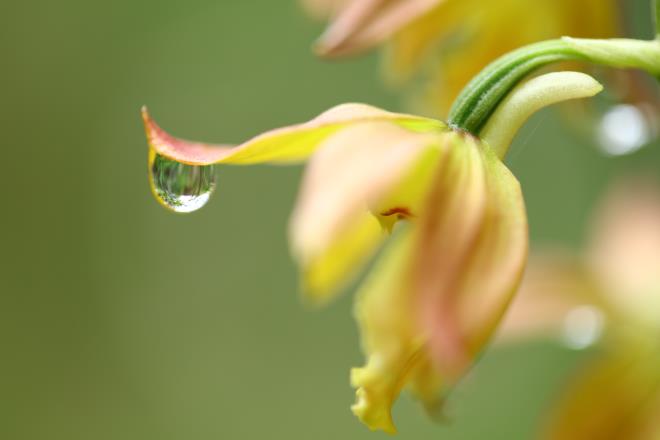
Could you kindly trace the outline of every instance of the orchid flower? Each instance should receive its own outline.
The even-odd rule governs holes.
[[[514,134],[531,114],[547,105],[566,100],[593,96],[603,88],[590,76],[574,72],[549,73],[523,82],[532,71],[557,60],[576,59],[612,66],[638,68],[660,76],[660,41],[563,39],[529,46],[507,55],[486,68],[460,95],[447,123],[433,119],[384,111],[364,104],[344,104],[331,109],[308,122],[266,132],[238,146],[213,145],[174,138],[159,127],[144,108],[143,115],[149,146],[149,171],[153,192],[162,204],[179,212],[205,204],[214,184],[209,174],[210,165],[286,164],[308,162],[290,224],[291,251],[300,268],[302,291],[314,302],[326,302],[336,296],[382,246],[383,251],[357,297],[355,309],[366,359],[364,367],[354,369],[350,377],[358,398],[352,410],[369,428],[395,432],[390,409],[404,387],[412,391],[431,412],[441,410],[443,397],[462,376],[491,337],[513,297],[525,266],[528,244],[526,215],[520,185],[502,161]]]
[[[538,338],[560,335],[572,346],[578,348],[597,343],[600,349],[572,380],[544,424],[541,438],[572,440],[618,438],[636,440],[657,439],[660,435],[660,349],[657,342],[660,329],[660,189],[651,183],[630,180],[615,185],[595,215],[591,239],[582,257],[566,253],[533,258],[519,293],[502,325],[500,342],[510,342],[512,338]]]
[[[437,115],[445,116],[461,89],[486,65],[500,56],[521,46],[542,40],[568,35],[576,37],[603,38],[614,37],[621,34],[616,0],[498,0],[300,0],[312,16],[331,21],[315,45],[316,52],[327,59],[355,55],[378,46],[385,45],[385,73],[390,83],[409,86],[417,108],[421,108]]]

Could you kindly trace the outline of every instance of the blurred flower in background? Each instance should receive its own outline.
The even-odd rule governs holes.
[[[505,0],[499,1],[467,0],[302,0],[307,9],[315,16],[330,19],[330,24],[316,44],[316,52],[325,57],[353,55],[382,44],[386,45],[385,69],[387,77],[397,84],[416,83],[422,88],[414,92],[419,104],[432,113],[444,117],[461,89],[488,64],[505,53],[532,42],[568,35],[575,37],[606,38],[622,35],[617,14],[617,2],[612,0],[587,0],[576,2],[569,0]]]
[[[660,335],[660,189],[650,181],[626,180],[615,185],[603,202],[594,219],[591,239],[582,258],[577,258],[567,254],[547,255],[533,259],[518,296],[505,320],[499,337],[501,342],[510,342],[518,338],[540,337],[554,334],[562,338],[569,347],[580,349],[597,344],[598,352],[571,382],[544,424],[542,439],[657,439],[660,434],[660,347],[657,342]]]
[[[315,51],[323,57],[332,58],[355,55],[380,45],[385,47],[384,72],[389,83],[408,90],[411,106],[416,111],[444,118],[459,92],[481,69],[504,53],[533,42],[568,35],[575,37],[604,38],[624,35],[624,5],[614,0],[539,0],[532,2],[525,0],[486,1],[482,0],[301,0],[307,11],[316,18],[330,20],[330,24],[316,44]],[[607,155],[630,154],[653,140],[658,134],[657,124],[659,105],[657,90],[650,84],[649,79],[632,72],[608,72],[610,100],[597,109],[594,104],[586,104],[595,118],[586,118],[587,113],[581,110],[575,128],[592,126],[595,140]],[[573,113],[568,120],[576,120]]]

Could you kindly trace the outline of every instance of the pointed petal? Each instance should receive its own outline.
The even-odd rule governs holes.
[[[525,266],[528,242],[526,217],[522,195],[517,180],[486,145],[466,136],[461,137],[457,135],[451,157],[439,172],[434,192],[428,200],[428,211],[421,215],[417,239],[420,250],[416,257],[415,284],[419,290],[422,319],[429,331],[432,356],[436,364],[449,380],[454,380],[462,374],[488,340],[499,323],[515,292]]]
[[[317,43],[316,49],[319,54],[326,56],[339,56],[358,53],[381,43],[417,17],[425,13],[445,0],[361,0],[347,3],[339,12]]]
[[[429,130],[439,126],[439,122],[429,119],[408,115],[392,113],[363,104],[343,104],[329,110],[309,122],[273,130],[260,135],[238,146],[214,145],[179,139],[168,134],[155,123],[145,108],[141,111],[150,148],[165,157],[190,165],[207,165],[217,163],[240,164],[269,163],[294,163],[306,160],[315,150],[321,142],[339,130],[351,125],[366,122],[387,121],[395,125],[408,126],[416,130]]]
[[[292,252],[302,268],[304,291],[317,301],[327,299],[355,273],[375,250],[383,235],[370,209],[384,207],[383,202],[396,195],[395,200],[403,204],[402,209],[413,214],[427,171],[438,155],[438,134],[418,133],[382,121],[345,128],[326,140],[311,159],[302,182],[301,191],[291,220],[290,229]]]

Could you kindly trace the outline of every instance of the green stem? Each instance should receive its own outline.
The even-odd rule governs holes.
[[[499,104],[516,85],[529,74],[542,67],[559,61],[578,60],[618,68],[636,68],[644,70],[656,76],[660,76],[660,39],[649,41],[622,39],[598,40],[565,38],[532,44],[505,55],[488,66],[465,87],[455,102],[449,116],[449,123],[456,127],[478,135]]]

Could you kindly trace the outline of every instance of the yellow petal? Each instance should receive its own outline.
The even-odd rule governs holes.
[[[408,126],[421,131],[436,128],[439,123],[433,120],[409,115],[392,113],[363,104],[343,104],[328,110],[309,122],[273,130],[260,135],[238,146],[214,145],[179,139],[168,134],[153,121],[145,108],[141,111],[150,148],[160,155],[190,165],[207,165],[216,163],[239,164],[272,163],[272,164],[293,163],[304,161],[312,154],[321,142],[337,131],[348,126],[365,122],[386,121],[395,125]]]
[[[386,68],[390,78],[399,82],[410,80],[417,106],[423,106],[427,111],[444,116],[460,91],[483,67],[505,53],[532,42],[569,35],[594,38],[605,38],[620,35],[616,15],[617,6],[615,0],[586,0],[578,2],[571,0],[501,0],[496,2],[479,0],[448,0],[419,17],[395,35],[387,49]]]
[[[322,143],[307,167],[290,226],[292,253],[302,267],[304,290],[315,301],[327,299],[358,271],[377,246],[383,235],[374,216],[370,212],[370,208],[386,208],[385,200],[400,203],[400,207],[413,216],[424,181],[425,170],[432,166],[438,155],[438,134],[414,132],[386,122],[372,122],[345,128]]]
[[[652,348],[650,352],[643,349],[639,352],[637,347],[625,347],[624,351],[615,351],[601,355],[598,359],[593,360],[569,383],[563,396],[546,421],[541,438],[551,440],[605,440],[610,439],[657,440],[660,433],[657,421],[660,409],[660,366],[657,348]]]
[[[515,292],[525,266],[528,242],[526,216],[522,195],[517,180],[499,160],[488,146],[466,136],[456,135],[450,157],[439,171],[434,191],[427,201],[428,211],[422,213],[416,230],[418,247],[415,263],[414,283],[418,290],[420,312],[425,326],[429,332],[431,353],[437,366],[451,382],[461,376],[489,339],[505,312]]]
[[[406,383],[413,378],[417,370],[423,366],[426,355],[424,339],[416,320],[414,299],[408,279],[410,259],[412,255],[413,237],[409,227],[395,235],[357,295],[355,313],[361,333],[363,350],[368,357],[366,366],[352,370],[351,381],[356,390],[357,400],[352,409],[358,418],[370,428],[374,430],[378,429],[390,433],[396,432],[391,415],[391,407]]]
[[[352,378],[359,399],[353,410],[371,428],[394,432],[390,407],[406,385],[436,416],[441,409],[445,391],[456,381],[493,330],[509,302],[523,267],[526,253],[526,224],[521,195],[516,181],[488,148],[470,136],[454,132],[446,132],[440,136],[440,155],[425,187],[425,196],[410,224],[389,246],[358,295],[356,311],[365,353],[368,357],[366,365],[353,371]],[[468,315],[468,309],[479,316],[474,319]]]

